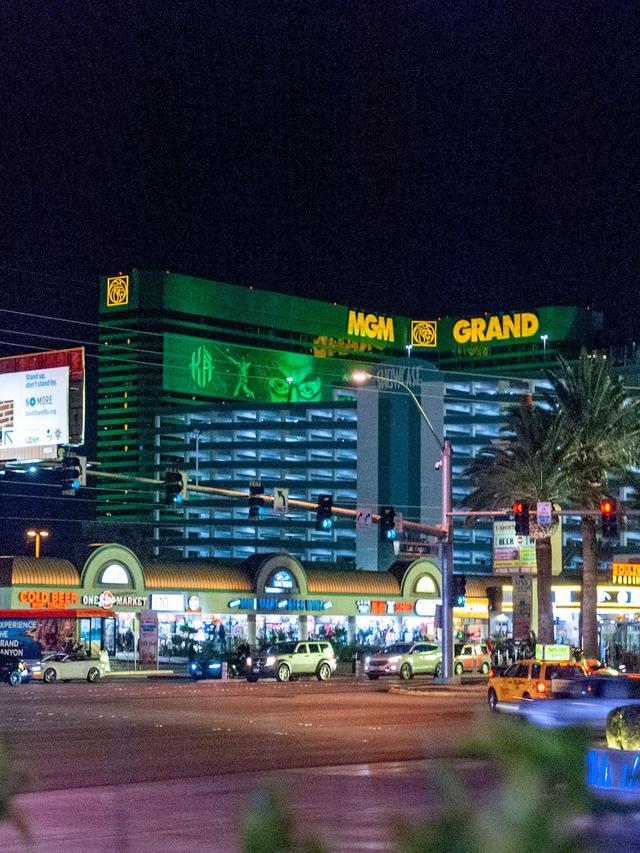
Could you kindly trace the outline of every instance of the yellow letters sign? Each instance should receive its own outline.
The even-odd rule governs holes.
[[[348,327],[347,334],[372,339],[394,342],[395,338],[394,331],[393,318],[386,317],[350,310],[348,317]]]
[[[496,315],[459,320],[454,324],[453,331],[454,340],[459,344],[486,342],[494,340],[505,340],[511,338],[527,338],[532,336],[538,331],[539,325],[538,317],[532,313],[516,313],[514,314]]]

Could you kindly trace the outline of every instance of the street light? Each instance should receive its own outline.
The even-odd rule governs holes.
[[[548,338],[548,334],[543,334],[539,336],[543,343],[543,362],[546,358],[546,347]]]
[[[453,526],[451,518],[452,500],[452,447],[449,439],[439,437],[422,405],[411,388],[404,382],[396,378],[385,377],[385,381],[399,386],[407,391],[437,443],[441,453],[441,457],[437,465],[442,470],[442,502],[441,525],[444,537],[442,543],[442,590],[442,681],[451,682],[453,675],[453,625],[451,599],[453,564]],[[351,376],[353,382],[361,384],[375,377],[366,371],[354,371]]]
[[[37,530],[31,529],[26,531],[26,536],[30,539],[35,539],[35,558],[40,560],[41,543],[41,539],[48,537],[49,533],[47,530]]]

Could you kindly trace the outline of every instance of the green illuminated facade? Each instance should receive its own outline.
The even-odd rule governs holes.
[[[411,521],[440,522],[440,479],[434,467],[440,452],[408,396],[387,380],[396,376],[416,391],[440,435],[451,437],[454,448],[454,492],[464,493],[461,471],[480,447],[497,434],[505,407],[543,382],[541,369],[555,352],[573,356],[581,346],[596,344],[601,317],[574,308],[548,308],[490,316],[435,319],[382,316],[375,312],[173,274],[134,272],[101,279],[98,438],[98,459],[104,471],[123,475],[122,482],[98,480],[97,517],[134,526],[140,546],[157,557],[248,557],[255,553],[285,549],[302,560],[341,562],[369,569],[386,568],[394,557],[390,545],[377,543],[377,528],[356,530],[353,521],[336,516],[332,531],[315,531],[313,512],[300,511],[276,518],[269,508],[258,522],[248,519],[248,503],[234,498],[192,496],[181,508],[165,507],[163,491],[126,480],[127,475],[161,479],[168,467],[187,471],[191,483],[248,491],[251,481],[261,481],[266,490],[286,485],[290,497],[315,502],[319,493],[332,493],[335,505],[350,507],[392,505]],[[490,542],[480,531],[460,531],[456,569],[490,573]],[[376,377],[369,387],[358,391],[350,385],[351,372],[361,366]]]

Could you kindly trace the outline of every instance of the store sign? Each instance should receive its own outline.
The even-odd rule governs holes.
[[[182,613],[184,610],[184,594],[175,594],[155,593],[150,595],[150,610],[154,611],[171,612],[178,612]]]
[[[150,665],[156,665],[158,656],[158,640],[159,636],[158,623],[158,616],[156,611],[152,610],[140,613],[139,659],[141,664]]]
[[[616,562],[614,559],[612,570],[612,584],[624,586],[640,586],[640,562]]]
[[[146,607],[148,597],[144,596],[128,594],[114,594],[110,591],[105,591],[97,595],[82,595],[82,605],[97,606],[106,609],[110,609],[114,607]]]
[[[65,607],[78,604],[78,593],[74,591],[63,591],[21,590],[18,595],[18,601],[23,604],[29,604],[31,608],[56,608]]]
[[[233,609],[255,611],[283,611],[294,612],[317,611],[324,611],[332,609],[333,605],[333,601],[282,598],[272,597],[250,598],[235,598],[228,602],[228,608]]]
[[[350,310],[348,316],[348,325],[347,334],[369,339],[382,340],[391,342],[395,342],[393,318]]]
[[[453,327],[453,338],[459,344],[485,342],[500,340],[524,338],[530,338],[538,331],[539,325],[538,317],[532,313],[514,313],[516,314],[497,315],[458,320]]]
[[[375,615],[387,615],[412,614],[414,609],[413,603],[409,602],[389,600],[371,600],[371,613]]]

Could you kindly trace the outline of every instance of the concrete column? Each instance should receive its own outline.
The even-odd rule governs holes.
[[[299,640],[308,640],[308,622],[306,614],[304,615],[298,615],[298,624]]]
[[[347,640],[349,644],[354,644],[356,641],[356,616],[351,615],[347,617]]]
[[[249,644],[252,648],[257,645],[256,638],[256,614],[248,614],[247,619],[247,639]]]

